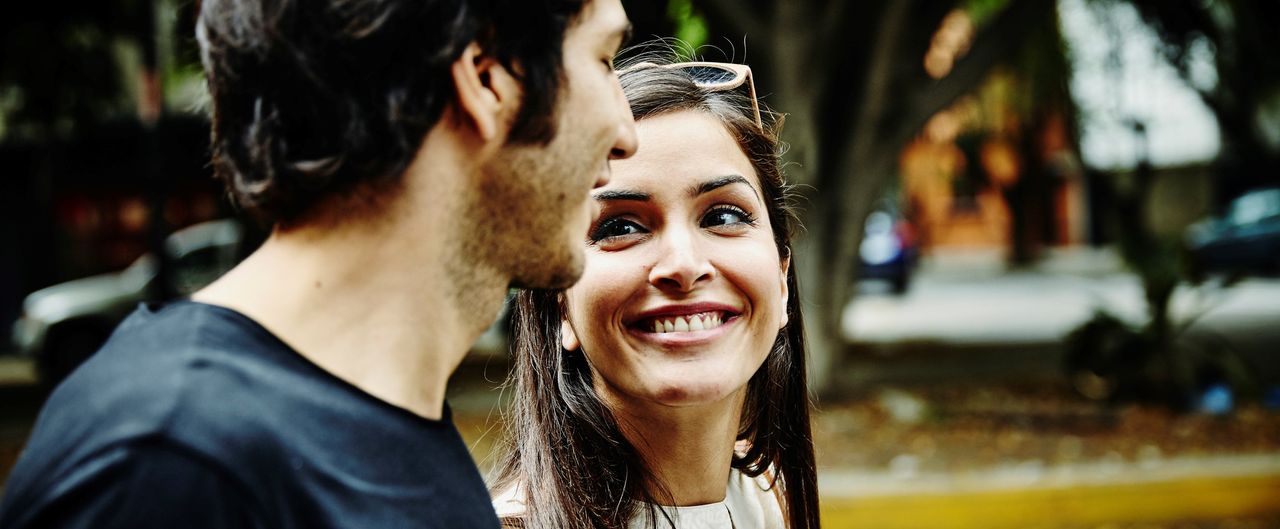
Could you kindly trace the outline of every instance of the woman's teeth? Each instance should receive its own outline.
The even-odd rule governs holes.
[[[653,333],[692,332],[713,329],[723,324],[721,312],[710,312],[691,315],[657,319],[653,321]]]

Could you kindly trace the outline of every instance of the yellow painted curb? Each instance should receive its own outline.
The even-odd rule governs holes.
[[[1005,529],[1020,529],[1085,526],[1110,522],[1157,522],[1257,517],[1280,514],[1280,475],[1261,476],[1207,477],[1150,482],[1081,485],[1057,488],[1040,488],[889,495],[865,495],[860,497],[823,499],[820,506],[824,528],[832,529]]]

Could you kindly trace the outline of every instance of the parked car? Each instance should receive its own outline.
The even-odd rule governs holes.
[[[918,251],[914,230],[894,203],[888,200],[881,200],[866,220],[863,238],[859,248],[860,264],[858,273],[860,279],[879,280],[887,281],[894,293],[900,294],[905,292],[909,285],[911,275],[917,261]]]
[[[1280,273],[1280,186],[1250,191],[1233,200],[1223,216],[1207,218],[1192,225],[1187,230],[1186,239],[1193,261],[1200,270],[1206,272],[1249,273]]]
[[[156,256],[149,253],[139,258],[124,270],[65,282],[33,292],[24,299],[22,316],[15,322],[12,337],[18,353],[33,357],[42,383],[56,384],[100,347],[117,324],[158,288],[158,265]],[[185,297],[211,282],[236,264],[243,236],[240,224],[234,220],[224,219],[201,223],[176,231],[166,239],[165,250],[173,263],[168,292]]]
[[[60,381],[99,348],[118,324],[155,290],[158,275],[156,257],[147,253],[121,271],[74,280],[44,288],[28,295],[23,302],[23,313],[15,323],[12,335],[17,352],[34,358],[41,382],[51,386]],[[166,241],[166,249],[172,261],[169,293],[179,296],[188,296],[213,281],[235,265],[245,254],[245,232],[237,221],[225,219],[197,224],[174,232]],[[472,348],[476,358],[500,357],[506,354],[511,302],[509,294],[508,301],[495,321]]]

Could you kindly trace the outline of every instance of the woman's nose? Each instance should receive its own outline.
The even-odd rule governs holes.
[[[681,292],[690,292],[701,283],[709,280],[715,276],[716,271],[705,251],[699,243],[695,233],[685,230],[669,230],[663,233],[659,250],[661,254],[650,271],[649,280],[652,285],[664,290],[675,290]]]

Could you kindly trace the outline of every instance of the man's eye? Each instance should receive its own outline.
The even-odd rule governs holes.
[[[754,217],[747,212],[739,208],[731,206],[719,206],[708,212],[703,218],[701,223],[702,227],[707,227],[724,226],[742,224],[749,224],[754,225]]]
[[[600,222],[597,226],[590,234],[590,239],[593,243],[615,238],[645,233],[645,229],[635,222],[624,218],[614,217]]]

